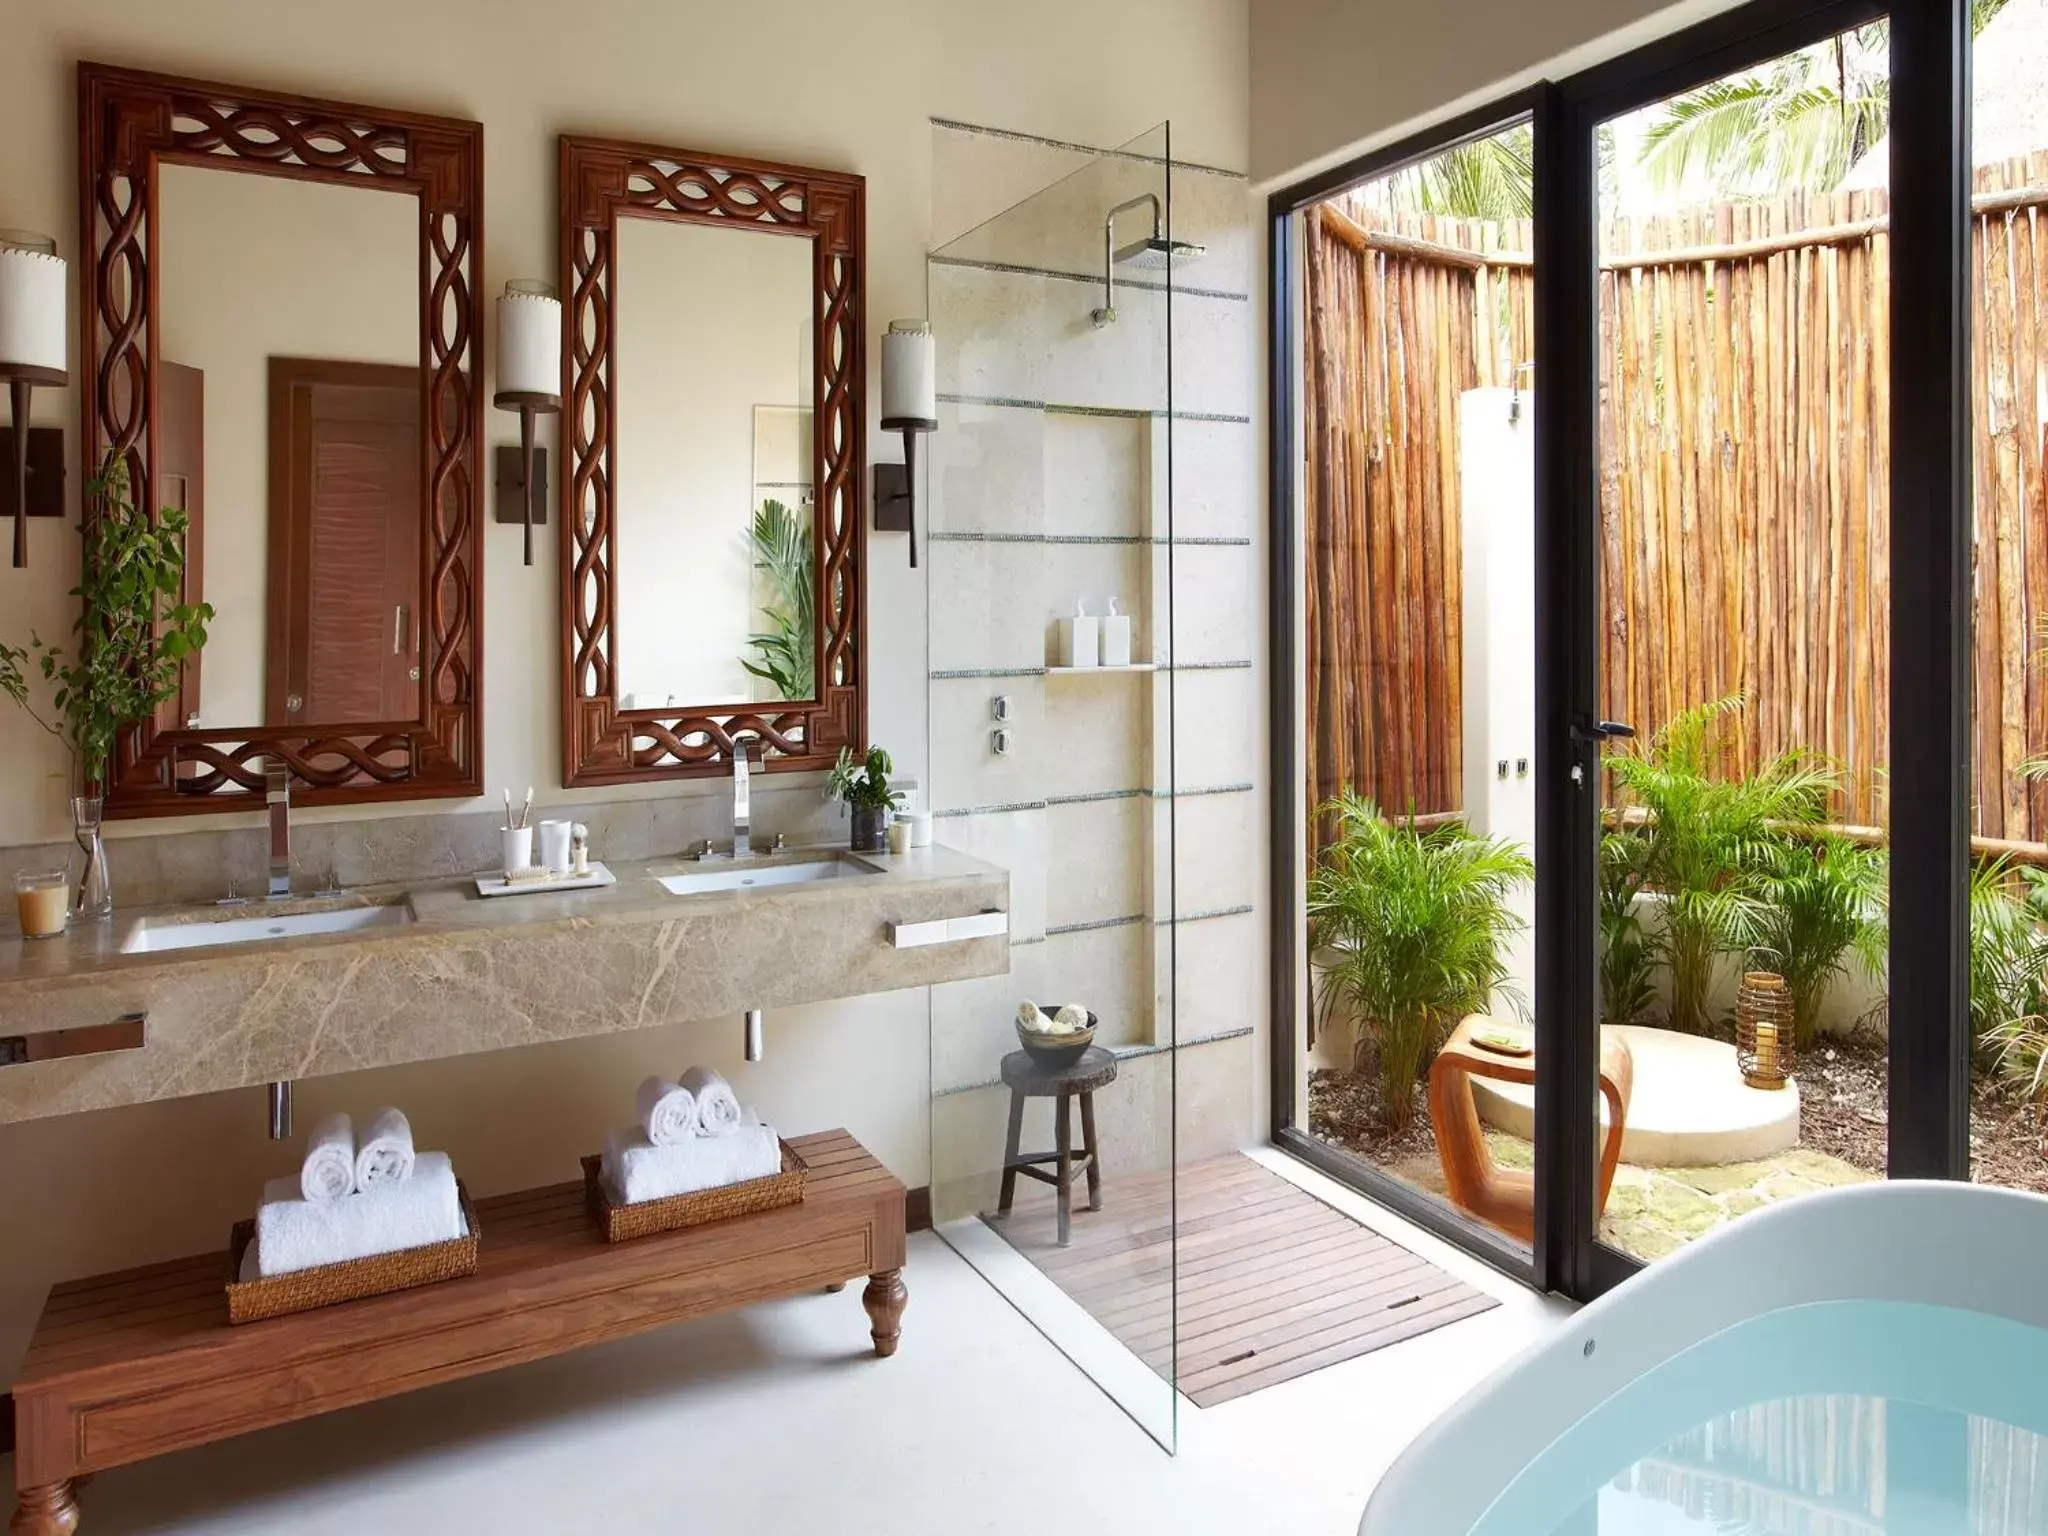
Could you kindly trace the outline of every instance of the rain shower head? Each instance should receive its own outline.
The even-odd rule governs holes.
[[[1117,265],[1148,271],[1174,271],[1190,264],[1205,255],[1205,246],[1167,238],[1162,229],[1162,207],[1156,194],[1146,193],[1116,206],[1106,215],[1104,237],[1105,304],[1091,312],[1091,318],[1098,328],[1116,321],[1114,277]],[[1149,237],[1118,247],[1115,238],[1115,226],[1119,215],[1149,206],[1152,217]]]
[[[1121,247],[1114,253],[1114,264],[1150,271],[1176,270],[1199,260],[1206,252],[1206,246],[1190,242],[1154,237]]]

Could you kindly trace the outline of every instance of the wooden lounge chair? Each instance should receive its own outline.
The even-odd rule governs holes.
[[[1526,1036],[1527,1031],[1480,1014],[1469,1015],[1453,1032],[1431,1066],[1429,1092],[1432,1123],[1450,1200],[1467,1212],[1523,1241],[1534,1242],[1534,1182],[1531,1173],[1499,1167],[1487,1149],[1470,1084],[1473,1076],[1533,1086],[1535,1079],[1534,1057],[1505,1055],[1475,1044],[1474,1035],[1499,1028]],[[1603,1030],[1599,1086],[1606,1103],[1608,1122],[1600,1160],[1596,1199],[1598,1212],[1604,1212],[1619,1159],[1632,1087],[1633,1060],[1624,1040]]]

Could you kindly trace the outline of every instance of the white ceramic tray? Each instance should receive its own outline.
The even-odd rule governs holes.
[[[542,880],[507,881],[500,872],[475,876],[475,884],[479,895],[485,898],[550,893],[598,888],[616,884],[616,878],[601,861],[591,861],[587,875],[564,875]]]

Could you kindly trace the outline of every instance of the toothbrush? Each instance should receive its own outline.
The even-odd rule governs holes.
[[[505,827],[508,831],[514,829],[510,799],[509,787],[505,787],[503,791],[505,815]]]

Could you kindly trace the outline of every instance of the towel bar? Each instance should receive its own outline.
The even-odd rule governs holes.
[[[0,1068],[57,1059],[138,1049],[145,1045],[147,1016],[142,1012],[132,1012],[106,1024],[71,1027],[22,1035],[0,1036]]]

